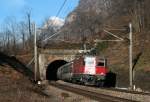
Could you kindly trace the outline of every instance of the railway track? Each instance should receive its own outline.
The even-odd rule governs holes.
[[[86,97],[96,100],[100,102],[136,102],[138,101],[134,101],[127,99],[121,98],[112,96],[99,93],[91,91],[84,89],[79,88],[66,85],[56,82],[50,82],[49,84],[55,87],[68,91],[78,94],[79,94]]]
[[[145,95],[149,95],[150,97],[150,93],[148,92],[142,92],[141,90],[141,92],[129,90],[116,88],[100,88],[103,89],[112,91],[116,91],[126,93],[138,94]]]

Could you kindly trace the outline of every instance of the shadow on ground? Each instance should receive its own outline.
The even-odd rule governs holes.
[[[34,75],[32,71],[27,67],[25,66],[27,65],[25,65],[15,57],[13,56],[11,57],[5,54],[0,52],[0,65],[2,66],[7,65],[11,66],[11,67],[25,76],[32,80],[33,79],[33,75]]]

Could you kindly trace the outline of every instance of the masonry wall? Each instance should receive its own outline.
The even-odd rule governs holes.
[[[48,65],[57,60],[63,60],[67,62],[68,62],[72,61],[75,57],[75,54],[70,54],[72,55],[66,54],[62,54],[64,53],[60,54],[55,54],[57,55],[53,54],[39,54],[39,75],[41,76],[39,76],[41,80],[46,80],[46,72]]]

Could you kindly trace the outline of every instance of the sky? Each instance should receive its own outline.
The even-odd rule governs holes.
[[[25,12],[30,9],[31,9],[31,17],[32,21],[36,22],[37,25],[41,25],[45,18],[50,17],[56,16],[57,13],[64,1],[65,0],[0,0],[0,24],[2,24],[5,20],[5,19],[9,17],[13,17],[16,18],[17,21],[20,21],[25,19]],[[79,0],[67,0],[67,1],[64,7],[60,13],[60,15],[58,17],[65,19],[65,18],[68,14],[70,12],[78,5]]]

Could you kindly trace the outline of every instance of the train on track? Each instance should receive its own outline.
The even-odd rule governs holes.
[[[69,82],[82,84],[87,85],[91,85],[105,87],[115,87],[116,79],[116,74],[109,71],[108,67],[107,66],[107,60],[105,58],[101,58],[97,56],[93,55],[85,55],[83,56],[79,56],[81,57],[77,58],[71,62],[68,63],[60,67],[57,72],[57,78],[60,80],[68,81]]]

